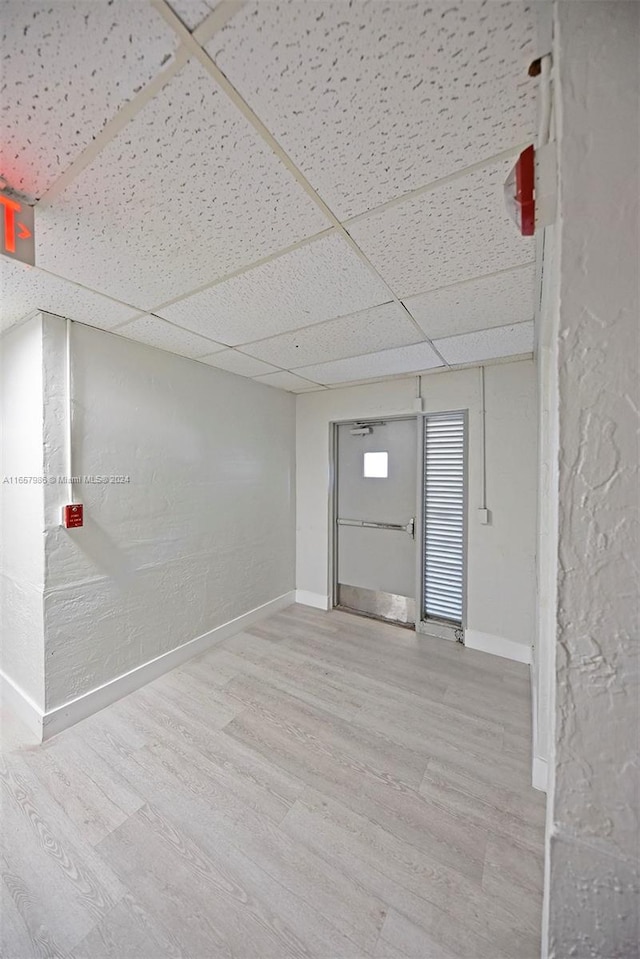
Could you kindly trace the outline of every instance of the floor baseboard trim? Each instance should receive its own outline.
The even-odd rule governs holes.
[[[47,739],[102,709],[226,639],[256,622],[293,604],[295,600],[295,591],[290,591],[159,656],[102,685],[91,690],[77,698],[45,712],[42,724],[42,740]]]
[[[28,695],[6,674],[0,669],[0,702],[9,709],[36,738],[41,743],[43,736],[43,725],[44,713]]]
[[[546,760],[534,755],[532,765],[532,784],[533,788],[546,793],[548,785],[548,764]]]
[[[465,629],[465,647],[478,650],[525,664],[531,664],[532,656],[532,647],[528,646],[506,638],[471,629]]]
[[[305,590],[296,589],[295,594],[295,602],[299,604],[317,608],[325,611],[329,609],[329,598],[327,595],[319,594]]]

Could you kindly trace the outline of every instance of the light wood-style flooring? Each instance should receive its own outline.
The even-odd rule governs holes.
[[[294,606],[244,632],[38,747],[11,746],[2,754],[2,956],[8,959],[33,957],[243,959],[451,959],[533,959],[539,955],[544,797],[530,788],[530,712],[528,667],[352,615]]]

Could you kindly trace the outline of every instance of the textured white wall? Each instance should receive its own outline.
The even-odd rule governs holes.
[[[480,370],[471,369],[426,376],[421,379],[426,412],[469,408],[469,482],[468,629],[531,646],[534,638],[536,487],[536,423],[535,370],[531,360],[488,366],[485,371],[487,420],[486,437],[487,461],[487,496],[493,519],[490,526],[481,525],[476,514],[481,502]],[[332,421],[414,413],[415,377],[377,384],[299,395],[297,399],[297,589],[324,597],[329,594],[329,519],[327,499],[330,486],[329,425]]]
[[[42,484],[16,483],[18,477],[43,477],[42,431],[43,427],[42,354],[42,322],[39,316],[5,333],[0,340],[1,364],[2,455],[0,469],[1,525],[0,529],[2,593],[0,607],[2,634],[0,669],[41,709],[44,699],[43,632],[42,601],[44,581],[44,550],[43,543],[44,497]]]
[[[130,484],[87,484],[76,490],[85,507],[85,527],[71,532],[59,527],[59,510],[66,498],[64,488],[46,488],[45,518],[46,528],[45,657],[47,710],[57,706],[288,591],[294,587],[295,442],[294,397],[219,370],[75,323],[72,329],[74,475],[130,475]],[[44,426],[50,467],[64,474],[64,320],[45,316],[45,379],[49,396]]]
[[[559,555],[555,770],[551,785],[552,822],[549,830],[548,955],[614,959],[638,955],[638,555],[638,465],[639,355],[638,234],[639,5],[634,2],[560,2],[556,4],[555,60],[559,86],[560,261],[559,402]]]

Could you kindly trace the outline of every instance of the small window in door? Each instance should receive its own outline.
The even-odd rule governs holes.
[[[364,478],[388,478],[388,452],[384,451],[378,451],[374,452],[364,452]]]

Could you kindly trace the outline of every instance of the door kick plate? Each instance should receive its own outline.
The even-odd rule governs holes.
[[[342,584],[338,584],[337,597],[337,606],[378,618],[412,626],[415,622],[415,600],[411,597]]]

